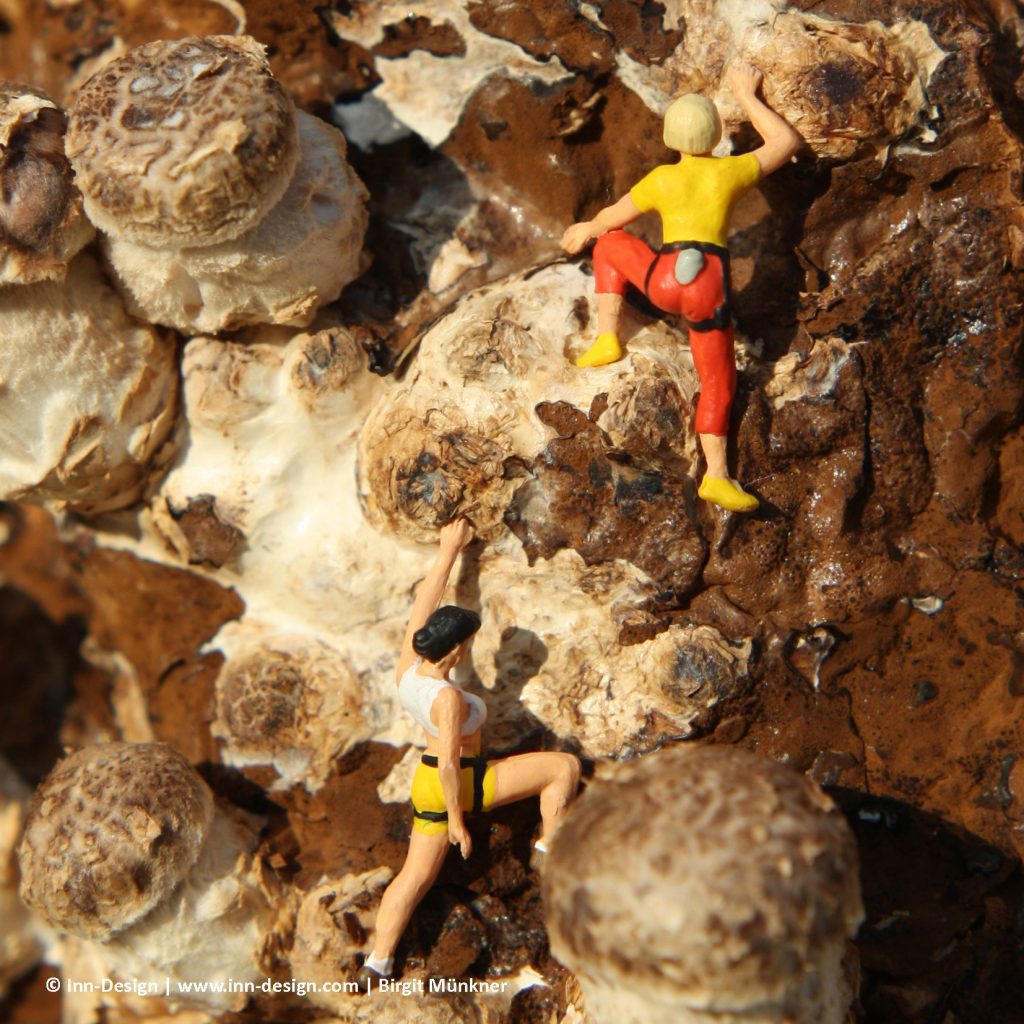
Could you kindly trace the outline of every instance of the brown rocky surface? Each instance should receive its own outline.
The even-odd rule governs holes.
[[[741,745],[804,770],[836,796],[858,838],[867,919],[858,940],[864,975],[858,1020],[881,1024],[1019,1024],[1024,1003],[1024,726],[1024,455],[1022,10],[1008,0],[849,0],[553,3],[212,0],[0,0],[0,78],[26,82],[60,100],[103,58],[153,39],[235,31],[239,11],[298,107],[346,127],[350,160],[370,192],[369,270],[308,334],[189,342],[180,458],[131,511],[86,524],[26,506],[0,507],[0,753],[34,786],[66,747],[113,739],[169,741],[184,753],[220,797],[262,818],[262,856],[296,898],[329,879],[400,866],[408,824],[406,806],[377,796],[400,771],[409,735],[384,731],[394,706],[382,702],[376,736],[330,759],[325,782],[272,789],[281,777],[270,765],[230,766],[214,732],[216,679],[247,629],[306,630],[340,651],[372,695],[389,672],[380,637],[399,636],[422,542],[450,511],[483,512],[487,547],[459,582],[461,599],[490,608],[474,670],[508,749],[566,744],[575,729],[602,754],[630,755],[678,739],[682,721],[663,710],[633,718],[644,649],[667,651],[676,638],[715,635],[713,650],[748,652],[712,710],[686,713],[688,735]],[[573,348],[593,327],[587,266],[550,265],[562,227],[617,197],[662,158],[658,107],[686,80],[715,93],[722,62],[739,53],[764,61],[787,104],[817,103],[830,128],[862,131],[856,147],[827,136],[745,198],[734,219],[733,247],[741,368],[731,464],[763,502],[757,516],[734,518],[693,500],[692,388],[683,370],[660,361],[683,336],[637,300],[626,374],[581,379],[539,361],[524,309],[559,308],[558,281],[573,312],[559,346]],[[475,824],[473,858],[448,864],[400,947],[406,975],[502,977],[530,968],[548,981],[487,1012],[453,996],[447,1020],[559,1021],[569,1005],[563,969],[548,956],[529,845],[536,809],[516,805]],[[918,22],[944,57],[924,78],[924,103],[897,138],[879,138],[877,109],[858,121],[866,90],[835,70],[804,81],[753,20],[785,15],[846,22],[838,37],[864,39],[885,73],[869,84],[881,106],[899,75],[887,42],[898,23]],[[487,388],[490,352],[510,356],[499,372],[520,391],[495,403],[497,431],[459,398],[446,407],[479,434],[469,446],[415,422],[395,448],[437,458],[372,491],[380,505],[346,548],[331,537],[368,512],[356,503],[354,450],[362,424],[424,380]],[[55,1021],[62,1012],[43,965],[12,986],[0,1020]],[[270,558],[275,533],[301,536],[303,492],[313,496],[315,536],[293,567]],[[322,1019],[307,1001],[277,997],[219,1021]],[[437,340],[470,308],[486,309],[455,361],[440,360]],[[359,573],[356,549],[373,547],[398,582],[361,610],[385,568]],[[600,668],[564,629],[581,622],[604,648]],[[262,463],[262,443],[292,429],[298,440],[278,462]],[[348,366],[355,351],[381,371],[404,359],[389,382]],[[592,719],[603,712],[624,748],[609,752]],[[326,453],[307,477],[294,468],[321,442]],[[422,486],[449,473],[452,501]],[[517,297],[505,315],[489,304],[502,289]],[[693,666],[664,684],[687,695]],[[615,605],[599,627],[589,603]],[[736,147],[754,145],[749,129],[737,130]],[[319,486],[335,471],[347,490]],[[563,665],[580,669],[557,690]],[[119,1008],[110,1020],[146,1020]],[[170,541],[152,540],[149,517]]]

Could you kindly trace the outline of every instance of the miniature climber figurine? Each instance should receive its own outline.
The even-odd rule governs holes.
[[[357,974],[358,985],[367,993],[392,973],[394,953],[410,917],[437,877],[450,845],[458,846],[464,859],[471,853],[471,837],[464,820],[465,811],[484,811],[531,796],[539,796],[543,833],[534,846],[541,854],[576,792],[580,779],[580,763],[572,754],[557,752],[526,753],[488,762],[481,754],[481,730],[488,713],[482,698],[464,691],[448,677],[465,656],[474,633],[480,628],[480,618],[472,611],[450,605],[438,608],[456,559],[472,537],[472,526],[463,518],[441,528],[439,555],[417,592],[396,669],[401,704],[426,734],[426,750],[415,772],[411,789],[413,822],[407,858],[384,894],[377,916],[374,949]]]
[[[571,225],[562,236],[562,247],[575,255],[592,239],[597,239],[593,255],[598,311],[598,340],[575,364],[581,367],[602,366],[622,357],[618,331],[627,282],[634,284],[661,310],[682,315],[688,324],[691,349],[701,388],[695,422],[708,468],[697,494],[702,498],[732,511],[748,512],[758,508],[758,501],[729,476],[726,457],[730,413],[736,382],[727,239],[731,213],[739,197],[761,178],[788,163],[803,141],[796,131],[757,96],[763,73],[749,64],[736,64],[727,73],[727,81],[764,143],[758,150],[741,156],[716,158],[710,154],[722,135],[721,121],[713,103],[695,93],[682,96],[670,105],[664,119],[664,144],[682,154],[678,163],[657,167],[614,204],[600,211],[592,220]],[[663,243],[658,253],[621,228],[652,209],[662,217]]]

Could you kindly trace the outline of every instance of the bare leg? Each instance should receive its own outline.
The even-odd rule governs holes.
[[[707,463],[707,471],[698,490],[699,497],[728,510],[739,512],[752,512],[759,507],[758,499],[748,493],[729,477],[727,462],[727,436],[705,433],[700,433],[699,437]]]
[[[699,437],[707,465],[707,475],[714,478],[729,478],[727,463],[727,436],[705,433],[701,433]]]
[[[492,763],[495,774],[495,790],[492,806],[498,806],[536,795],[540,795],[540,808],[542,819],[542,841],[549,838],[575,795],[580,781],[580,765],[578,759],[570,754],[554,752],[542,752],[518,755]]]
[[[612,333],[617,335],[619,331],[623,299],[621,295],[614,293],[597,293],[598,334]]]
[[[597,293],[597,299],[599,336],[596,342],[575,362],[580,368],[602,366],[614,362],[622,357],[622,351],[618,336],[619,325],[623,303],[623,297],[615,293]]]
[[[392,956],[414,910],[430,888],[439,873],[449,846],[447,830],[431,836],[413,830],[410,839],[409,851],[402,868],[384,893],[376,920],[376,932],[373,955],[382,959]]]

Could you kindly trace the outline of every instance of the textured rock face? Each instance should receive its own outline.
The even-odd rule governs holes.
[[[558,59],[524,52],[519,45],[477,28],[471,6],[440,0],[427,0],[411,9],[407,4],[388,0],[371,5],[362,5],[347,14],[329,11],[327,21],[338,37],[379,53],[374,67],[381,81],[373,93],[373,108],[354,115],[341,111],[352,140],[362,144],[388,138],[390,119],[396,118],[435,147],[443,142],[457,122],[468,99],[483,80],[498,71],[546,84],[565,79],[569,74]]]
[[[1020,326],[1022,281],[1020,13],[1014,4],[849,0],[549,3],[284,4],[280,1],[0,2],[0,77],[29,82],[61,102],[102,63],[161,37],[246,32],[263,45],[288,101],[349,133],[348,160],[369,190],[371,267],[307,326],[235,330],[251,313],[299,326],[353,252],[314,258],[299,245],[296,276],[273,261],[243,270],[256,286],[213,286],[203,254],[164,256],[207,297],[177,350],[118,309],[99,332],[123,345],[88,348],[65,373],[67,295],[111,297],[89,255],[75,260],[66,285],[13,327],[15,375],[0,369],[0,455],[13,477],[7,493],[120,514],[84,526],[0,508],[0,630],[11,660],[0,702],[0,750],[34,784],[63,746],[152,735],[182,749],[222,801],[269,816],[244,898],[277,873],[286,909],[305,901],[323,973],[335,950],[356,956],[346,911],[370,928],[362,881],[322,906],[322,882],[399,869],[410,825],[404,801],[418,736],[395,702],[393,667],[413,589],[429,565],[438,524],[456,511],[471,514],[484,540],[467,553],[449,597],[483,612],[465,681],[487,701],[490,752],[569,746],[590,759],[651,758],[681,737],[748,746],[835,789],[860,846],[867,919],[859,937],[864,1019],[905,1024],[1018,1024],[1021,776],[1022,384]],[[659,114],[677,90],[698,89],[717,101],[727,124],[723,152],[757,144],[721,80],[735,56],[763,66],[766,97],[800,128],[808,144],[793,164],[761,183],[736,209],[732,242],[739,369],[729,466],[763,501],[757,517],[726,517],[693,498],[702,467],[691,428],[697,385],[680,325],[631,300],[623,363],[584,374],[570,366],[596,330],[589,264],[555,260],[560,231],[622,195],[650,167],[665,160]],[[537,817],[530,802],[499,810],[474,833],[475,858],[446,870],[406,934],[405,974],[545,979],[498,1006],[473,995],[316,1007],[307,996],[250,1003],[242,1020],[291,1019],[325,1011],[341,1019],[580,1020],[560,967],[549,956],[526,844]],[[69,978],[142,970],[128,953],[83,940],[49,953]],[[177,945],[197,977],[222,935],[164,927],[146,949]],[[168,1010],[139,1000],[104,1004],[111,1020],[156,1019]],[[10,989],[15,1017],[43,995],[41,972]],[[178,368],[184,394],[173,445],[153,457],[169,430]],[[170,319],[181,314],[177,292],[154,287],[147,285]],[[237,925],[248,958],[265,926]],[[68,1019],[93,1020],[100,1006],[67,1003]],[[0,288],[0,320],[21,308]],[[657,223],[636,226],[656,244]]]
[[[458,586],[455,598],[480,608],[485,622],[471,660],[492,708],[491,741],[507,748],[532,731],[538,719],[556,735],[599,755],[650,743],[658,717],[675,736],[706,730],[746,687],[749,641],[727,641],[716,629],[675,627],[660,637],[648,604],[691,587],[702,561],[688,478],[660,490],[659,460],[643,471],[615,452],[615,438],[641,451],[644,436],[653,436],[665,463],[690,465],[693,440],[680,418],[665,415],[648,392],[667,393],[681,411],[695,386],[677,338],[661,327],[638,332],[628,364],[588,382],[570,370],[556,343],[583,280],[579,271],[562,265],[482,291],[435,327],[421,343],[414,372],[404,382],[386,386],[365,370],[365,355],[350,331],[333,327],[283,340],[229,344],[199,337],[188,344],[184,359],[187,439],[153,506],[153,522],[183,555],[238,586],[248,605],[245,625],[223,629],[217,643],[229,655],[218,682],[215,734],[225,741],[224,759],[238,766],[275,765],[279,788],[293,783],[320,790],[337,758],[365,739],[414,740],[416,733],[396,702],[392,672],[410,592],[429,564],[430,551],[403,542],[403,534],[428,541],[443,518],[466,511],[496,544],[471,570],[475,580]],[[588,424],[575,461],[588,481],[603,472],[609,479],[591,513],[595,526],[565,533],[544,510],[544,503],[568,502],[581,485],[576,475],[546,482],[545,467],[563,465],[570,455],[552,456],[551,445],[571,446],[577,418]],[[653,521],[678,534],[678,553],[663,561],[643,539],[643,525]],[[432,437],[419,427],[421,414],[471,423],[473,435]],[[596,532],[603,518],[613,518],[620,537],[612,559]],[[322,644],[280,635],[283,621],[319,632]],[[544,392],[561,400],[533,411],[533,399]],[[525,552],[503,521],[506,516],[529,542]],[[456,454],[427,472],[433,450]],[[615,693],[612,712],[589,693]],[[568,399],[595,410],[593,424]],[[623,635],[639,645],[620,648]],[[473,454],[489,445],[490,459]]]
[[[714,628],[673,626],[650,640],[622,647],[623,636],[649,634],[649,619],[638,608],[650,583],[624,562],[586,569],[572,553],[563,552],[528,575],[521,564],[498,563],[481,572],[479,587],[486,619],[474,647],[474,665],[500,714],[489,730],[491,741],[505,744],[537,719],[557,735],[577,743],[588,756],[614,756],[654,745],[658,736],[692,736],[715,726],[728,702],[743,696],[749,686],[747,671],[751,650],[750,641],[728,641]]]
[[[373,871],[326,881],[307,892],[300,906],[296,920],[296,944],[289,961],[296,978],[319,986],[340,977],[347,981],[354,981],[357,968],[356,954],[370,952],[368,944],[380,895],[392,877],[387,869],[381,868]],[[324,998],[314,999],[316,1003],[343,1015],[356,1010],[361,1000],[348,993],[328,994]]]
[[[286,788],[304,780],[309,788],[318,789],[331,773],[333,761],[369,735],[370,730],[363,714],[361,684],[342,659],[324,645],[293,638],[279,638],[244,651],[226,662],[216,684],[217,717],[211,731],[225,741],[224,761],[240,767],[251,764],[272,765],[282,778],[272,788]]]
[[[472,295],[422,337],[415,365],[401,385],[374,409],[360,436],[360,482],[370,520],[393,532],[425,540],[437,526],[459,511],[471,516],[485,537],[500,537],[512,499],[518,497],[516,516],[525,535],[531,532],[532,506],[557,504],[561,489],[580,491],[578,475],[596,460],[590,474],[609,491],[595,501],[591,520],[603,513],[629,517],[628,511],[613,508],[632,499],[671,507],[686,552],[682,563],[699,561],[700,545],[693,546],[692,513],[680,488],[659,500],[658,488],[625,458],[620,469],[607,456],[612,447],[638,448],[652,464],[663,454],[685,468],[694,461],[694,436],[687,418],[698,380],[681,336],[657,324],[640,330],[631,342],[629,359],[596,375],[581,375],[567,360],[581,349],[593,327],[580,299],[591,283],[576,267],[559,264],[501,282]],[[544,512],[536,529],[573,531],[573,526]],[[536,541],[532,555],[553,553],[566,540],[549,537]],[[585,522],[576,528],[580,546],[602,544]]]
[[[675,94],[688,91],[711,91],[735,129],[740,112],[721,79],[729,62],[741,57],[764,70],[767,82],[765,94],[772,106],[799,130],[807,144],[822,158],[844,160],[867,154],[913,134],[935,139],[929,124],[938,114],[927,97],[930,79],[946,55],[926,22],[894,12],[883,21],[861,21],[845,17],[841,10],[805,12],[782,0],[757,0],[747,3],[702,0],[693,4],[667,3],[665,16],[686,27],[683,43],[655,69],[619,63],[625,79],[659,114]]]

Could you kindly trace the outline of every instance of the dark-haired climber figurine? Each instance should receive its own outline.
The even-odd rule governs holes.
[[[471,839],[464,821],[465,812],[486,810],[534,795],[540,796],[542,835],[535,845],[541,852],[577,790],[581,768],[574,755],[557,752],[528,753],[488,762],[481,754],[481,731],[487,711],[481,698],[465,692],[448,676],[464,657],[481,620],[474,612],[451,605],[438,608],[456,559],[472,537],[472,526],[462,518],[441,529],[439,555],[417,592],[396,670],[400,699],[411,716],[426,732],[426,748],[412,782],[413,825],[405,864],[384,893],[377,917],[374,950],[359,971],[358,982],[365,992],[392,973],[394,952],[415,908],[433,884],[450,845],[458,846],[464,858],[470,855]]]
[[[684,95],[670,104],[664,119],[664,143],[681,154],[679,162],[657,167],[616,203],[600,211],[592,220],[571,225],[562,236],[562,247],[575,255],[592,239],[597,239],[593,256],[598,312],[598,341],[576,362],[579,367],[603,366],[622,357],[618,331],[627,282],[635,285],[661,310],[682,315],[688,324],[691,350],[701,387],[695,424],[708,467],[698,492],[700,497],[732,511],[748,512],[758,508],[758,501],[729,476],[726,457],[730,411],[736,383],[727,239],[731,214],[738,198],[761,178],[786,164],[802,144],[799,134],[756,95],[764,76],[749,64],[736,64],[727,73],[727,82],[765,143],[758,149],[742,156],[716,158],[710,154],[722,136],[721,120],[712,102],[697,94]],[[663,243],[658,253],[621,228],[652,209],[662,218]]]

